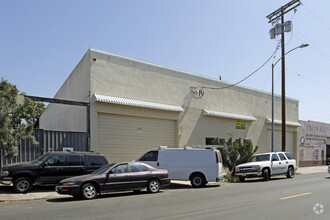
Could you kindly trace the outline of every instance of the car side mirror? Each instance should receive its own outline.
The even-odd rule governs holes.
[[[49,165],[48,162],[44,162],[42,165],[42,167],[45,167]]]
[[[108,173],[108,175],[113,174],[113,171],[111,169]]]

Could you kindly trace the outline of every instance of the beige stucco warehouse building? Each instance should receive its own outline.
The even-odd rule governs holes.
[[[258,152],[270,152],[271,132],[271,94],[240,86],[236,86],[225,89],[216,89],[230,85],[230,83],[183,71],[130,58],[90,48],[77,66],[57,93],[55,98],[61,99],[90,102],[90,133],[91,149],[105,154],[112,162],[121,161],[129,161],[135,159],[145,151],[160,145],[165,145],[171,147],[182,147],[186,145],[192,145],[205,144],[209,138],[239,138],[252,140],[253,144],[259,146]],[[81,107],[54,104],[50,104],[42,116],[40,123],[41,128],[48,130],[75,131],[86,132],[86,110]],[[297,156],[298,140],[297,131],[298,125],[298,101],[287,97],[287,150]],[[280,129],[281,110],[280,97],[275,96],[275,150],[280,151],[281,134]]]

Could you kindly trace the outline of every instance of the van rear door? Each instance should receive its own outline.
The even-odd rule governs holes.
[[[222,178],[222,157],[220,151],[216,150],[215,153],[217,166],[218,170],[218,174],[216,180],[216,181],[220,181]]]
[[[142,162],[156,168],[160,167],[159,166],[159,161],[158,159],[159,155],[159,151],[157,150],[153,150],[146,152],[143,156],[138,159],[138,161]]]

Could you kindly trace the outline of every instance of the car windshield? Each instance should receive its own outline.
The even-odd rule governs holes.
[[[103,174],[108,171],[108,169],[114,165],[116,163],[113,163],[106,165],[92,172],[92,174],[102,175]]]
[[[265,154],[261,155],[256,155],[251,157],[250,162],[254,162],[265,161],[269,161],[270,157],[270,155],[268,154]]]
[[[46,161],[49,157],[49,154],[46,154],[41,156],[32,162],[35,164],[39,164],[39,165]]]

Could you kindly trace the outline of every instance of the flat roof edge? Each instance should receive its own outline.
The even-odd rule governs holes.
[[[192,76],[197,77],[202,79],[206,79],[211,81],[219,83],[220,82],[229,85],[235,84],[230,82],[222,80],[220,81],[217,79],[207,76],[182,70],[167,66],[153,63],[134,58],[129,57],[109,52],[93,48],[89,48],[88,52],[101,54],[104,55],[121,59],[131,61],[138,63],[140,63],[151,66],[159,68],[173,71]],[[257,89],[241,85],[235,85],[233,88],[237,87],[265,94],[270,95],[271,95],[271,93]],[[290,100],[292,101],[299,102],[299,100],[293,98],[287,97],[286,96],[286,100]],[[277,97],[281,97],[281,95],[274,94],[276,95],[273,96]],[[209,87],[213,87],[215,86],[211,86]]]

